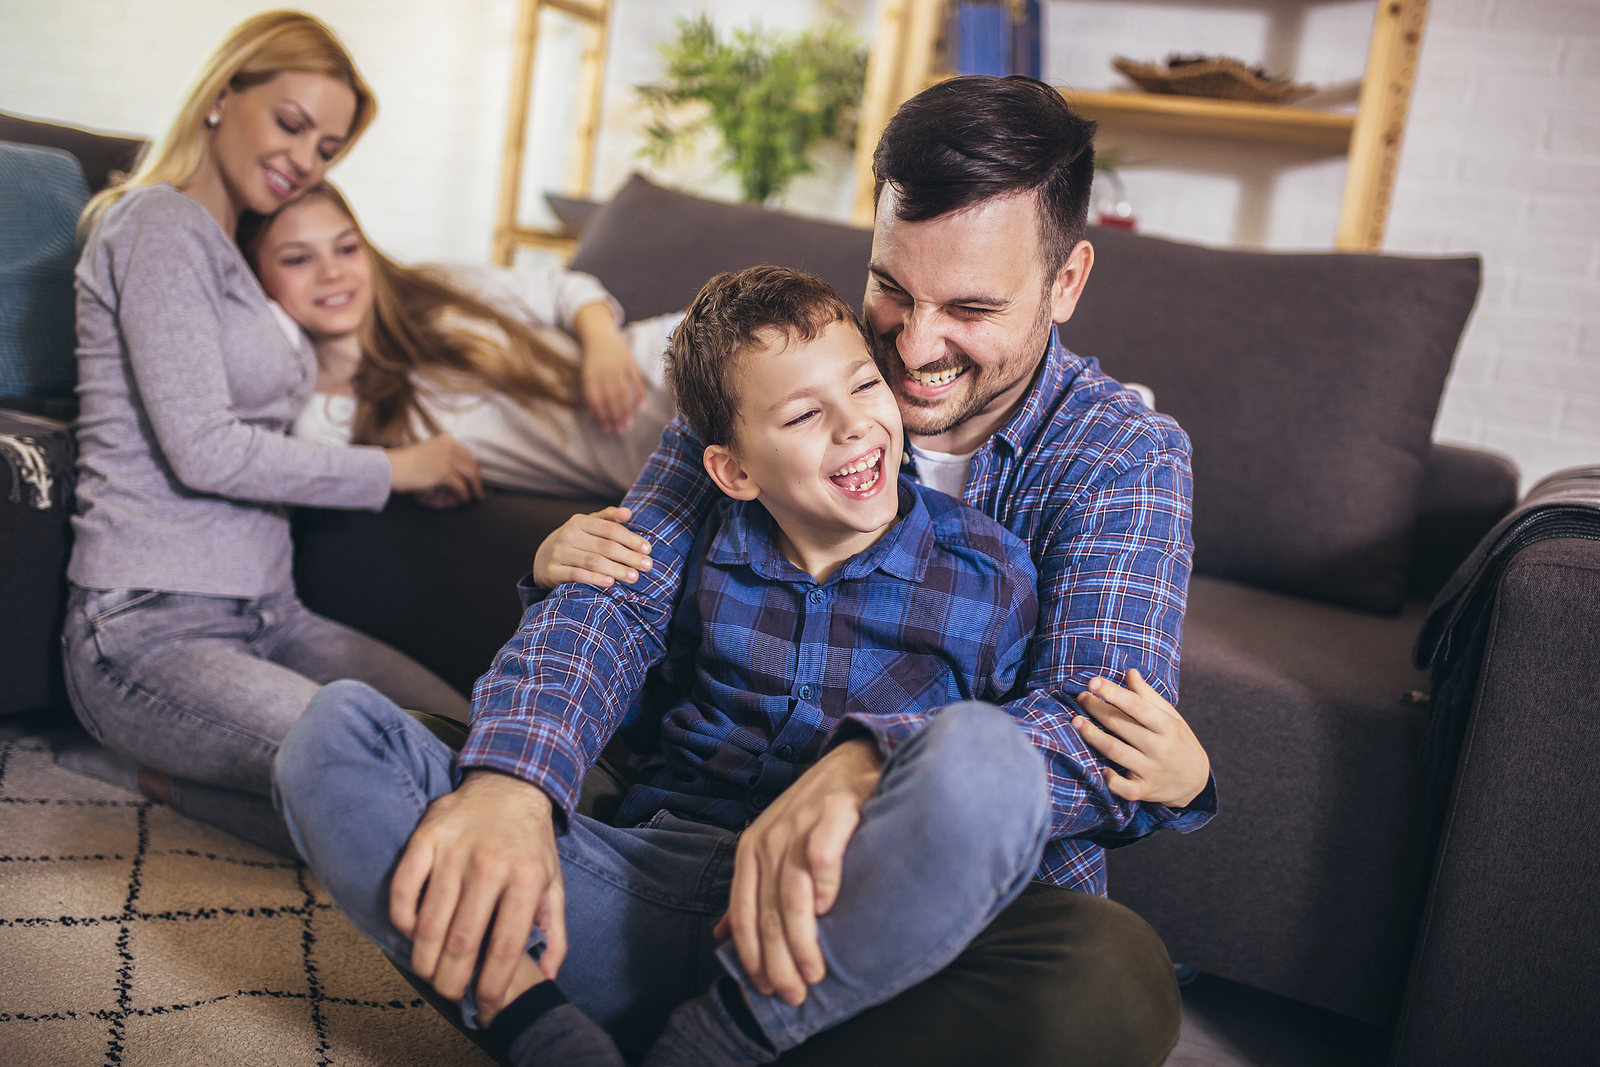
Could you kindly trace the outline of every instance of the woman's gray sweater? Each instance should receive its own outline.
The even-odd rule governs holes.
[[[76,271],[80,411],[73,551],[67,575],[78,587],[148,589],[246,598],[292,590],[290,530],[285,505],[379,509],[388,497],[392,468],[381,448],[320,446],[285,435],[314,389],[317,364],[309,347],[292,345],[234,242],[198,202],[165,183],[131,190],[105,213],[88,239]]]

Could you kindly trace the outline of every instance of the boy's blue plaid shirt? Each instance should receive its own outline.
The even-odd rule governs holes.
[[[780,555],[773,520],[758,503],[723,500],[712,513],[691,553],[666,659],[653,671],[640,699],[640,714],[623,729],[638,750],[664,753],[668,763],[649,785],[632,790],[614,820],[619,826],[642,823],[662,809],[741,829],[837,741],[868,732],[886,755],[945,705],[972,698],[1000,704],[1016,680],[1037,618],[1034,570],[1025,545],[991,519],[907,478],[898,482],[900,520],[872,547],[847,560],[821,584]]]
[[[1023,406],[975,455],[964,501],[999,521],[1029,546],[1039,577],[1040,622],[1024,661],[1025,696],[1006,705],[1047,758],[1052,790],[1052,836],[1037,877],[1074,889],[1105,894],[1103,845],[1124,844],[1163,826],[1185,832],[1205,823],[1215,809],[1214,782],[1186,809],[1123,801],[1109,792],[1099,771],[1104,765],[1069,725],[1077,710],[1073,698],[1096,675],[1117,679],[1136,666],[1162,695],[1175,702],[1184,603],[1191,565],[1189,444],[1173,421],[1150,412],[1089,361],[1070,353],[1053,340]],[[459,765],[503,770],[541,787],[565,813],[573,811],[585,773],[614,731],[652,665],[661,659],[679,594],[682,565],[719,494],[700,465],[700,445],[680,418],[668,426],[659,449],[624,502],[633,512],[631,527],[651,541],[654,564],[634,586],[563,586],[525,616],[522,626],[475,688],[473,729]]]

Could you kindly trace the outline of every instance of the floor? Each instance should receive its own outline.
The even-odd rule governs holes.
[[[1354,1020],[1209,975],[1201,975],[1183,990],[1185,1010],[1182,1036],[1165,1067],[1384,1067],[1389,1034]]]

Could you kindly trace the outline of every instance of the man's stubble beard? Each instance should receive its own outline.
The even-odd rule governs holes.
[[[984,377],[997,372],[998,368],[984,369],[961,352],[959,359],[940,359],[922,369],[926,373],[936,373],[964,363],[973,379],[966,388],[965,399],[953,414],[930,421],[945,401],[933,401],[896,391],[905,431],[917,437],[935,437],[948,433],[982,412],[1000,395],[1023,381],[1031,381],[1047,347],[1054,324],[1050,318],[1050,303],[1042,299],[1039,312],[1030,330],[1028,346],[1036,353],[1036,358],[1023,375],[988,389],[984,387]],[[875,339],[875,354],[881,372],[893,382],[907,373],[893,338],[877,335]],[[1013,366],[1012,361],[1006,360],[1006,367]]]

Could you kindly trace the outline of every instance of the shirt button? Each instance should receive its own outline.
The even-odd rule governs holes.
[[[808,599],[811,604],[816,605],[821,604],[823,600],[823,593],[819,590],[813,590],[808,594]]]
[[[791,759],[793,755],[793,750],[792,746],[788,744],[784,744],[777,749],[776,754],[781,758],[785,760]]]
[[[756,794],[749,797],[747,802],[750,808],[758,812],[764,810],[769,802],[768,798],[763,795]]]
[[[802,700],[810,700],[813,695],[813,687],[809,684],[805,684],[800,687],[799,694]]]

